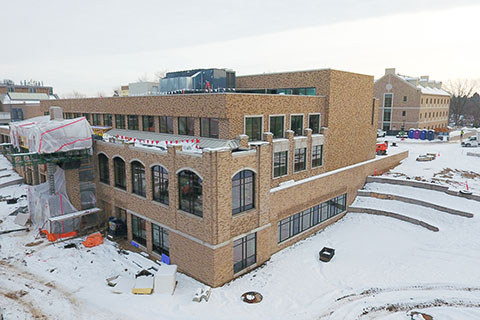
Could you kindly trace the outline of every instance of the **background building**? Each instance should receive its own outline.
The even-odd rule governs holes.
[[[379,99],[380,103],[378,118],[378,128],[385,130],[390,134],[395,133],[401,130],[407,130],[411,128],[430,129],[438,129],[447,127],[449,114],[450,96],[446,91],[442,89],[442,82],[438,81],[430,80],[428,76],[412,77],[396,74],[394,68],[390,68],[385,70],[385,75],[376,81],[374,87],[374,96]]]
[[[141,82],[129,83],[128,88],[128,96],[146,96],[159,95],[160,92],[159,87],[160,87],[158,82],[155,82],[143,81]],[[122,85],[122,88],[120,96],[121,96],[126,93],[126,91]]]
[[[19,121],[30,118],[43,115],[43,113],[40,109],[40,101],[45,100],[51,100],[59,98],[53,93],[53,87],[44,86],[40,81],[22,81],[19,85],[10,80],[4,80],[0,85],[0,112],[3,112],[1,118],[6,119],[7,113],[10,117],[10,121]]]
[[[221,69],[211,68],[209,69],[198,69],[174,72],[168,72],[165,77],[160,80],[160,84],[161,92],[165,94],[167,93],[190,92],[202,92],[206,90],[215,92],[230,91],[236,87],[235,78],[235,71],[228,69]]]

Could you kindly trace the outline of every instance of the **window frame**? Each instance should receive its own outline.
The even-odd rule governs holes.
[[[294,136],[304,136],[304,122],[305,118],[303,113],[298,113],[296,114],[290,114],[290,130],[294,132]],[[302,118],[301,124],[302,124],[301,130],[300,134],[297,134],[295,130],[292,127],[292,121],[294,117],[298,117],[301,116]]]
[[[125,160],[118,156],[114,156],[113,158],[114,164],[114,186],[119,189],[126,190],[127,186],[126,168],[126,164]],[[116,159],[120,160],[123,165],[123,169],[121,177],[118,173],[120,172],[117,167],[117,163],[121,163],[116,160]],[[123,180],[123,186],[120,182],[120,180]]]
[[[179,117],[181,116],[177,117],[178,134],[181,135],[194,136],[195,134],[195,118],[193,117]],[[181,119],[185,119],[185,125],[184,127],[185,133],[183,133],[180,131],[180,127]],[[192,127],[190,131],[188,125],[190,121],[188,120],[191,119]]]
[[[146,225],[147,221],[144,219],[133,214],[131,214],[131,220],[132,240],[145,247],[146,247],[147,239]],[[139,228],[143,226],[146,228],[142,229]],[[137,232],[135,232],[135,226],[136,224],[136,228]],[[144,238],[142,237],[144,234]]]
[[[156,253],[156,254],[160,255],[164,254],[168,256],[170,255],[170,249],[169,251],[170,246],[169,231],[168,229],[162,226],[152,222],[151,225],[152,247],[152,252]],[[155,236],[155,229],[158,229],[159,238],[158,245],[156,245]],[[164,240],[167,239],[167,241]]]
[[[131,172],[131,177],[132,189],[131,191],[132,193],[142,197],[146,197],[146,170],[144,164],[137,160],[133,160],[130,162]],[[139,164],[138,166],[135,164]]]
[[[285,137],[285,132],[286,130],[285,125],[285,121],[286,115],[284,114],[271,114],[273,115],[269,115],[268,128],[268,132],[270,132],[273,134],[273,138],[276,139],[286,138]],[[276,118],[274,117],[282,117],[283,119],[282,131],[282,135],[280,137],[276,137],[274,132],[272,132],[272,122],[271,124],[272,118]]]
[[[233,241],[233,270],[234,274],[238,273],[253,265],[255,265],[257,261],[257,233],[255,232],[240,238]],[[235,251],[237,247],[241,247],[241,259],[237,261],[235,255]],[[249,251],[249,243],[253,242],[253,255]],[[237,266],[241,266],[238,268]]]
[[[219,126],[220,122],[219,118],[201,117],[200,120],[200,136],[203,137],[215,138],[219,139]],[[213,120],[217,122],[216,126],[217,130],[216,131],[216,135],[212,130],[212,124]],[[206,120],[208,124],[208,129],[206,133],[204,131],[204,120]]]
[[[155,132],[155,117],[150,115],[142,115],[142,131],[149,132]],[[146,130],[145,123],[147,119],[147,128]],[[151,121],[151,125],[150,127],[150,123]]]
[[[203,181],[202,177],[198,175],[195,171],[185,168],[177,172],[178,198],[178,206],[179,210],[189,213],[198,217],[203,218]],[[189,195],[187,199],[188,203],[188,207],[182,206],[182,199],[186,196],[181,196],[186,193],[182,190],[186,186],[181,185],[182,181],[182,177],[180,175],[183,173],[187,173],[188,183],[192,185],[193,190],[200,188],[200,192],[197,190],[196,199]],[[195,181],[192,180],[193,176],[197,177],[198,181],[198,186],[195,186]],[[196,210],[196,206],[200,203],[200,211]],[[197,200],[200,195],[200,201]]]
[[[317,145],[312,145],[311,156],[311,168],[317,168],[323,166],[323,144],[319,144]],[[314,160],[318,160],[313,156],[317,155],[313,152],[316,151],[317,147],[320,147],[320,164],[318,165],[314,165]]]
[[[115,114],[115,128],[118,129],[126,129],[126,122],[125,115],[123,114]],[[123,124],[120,126],[118,126],[119,123]]]
[[[255,208],[255,183],[256,175],[254,171],[249,169],[245,169],[236,173],[232,178],[232,215],[236,215],[241,213]],[[239,206],[235,208],[233,202],[234,194],[238,192]],[[250,196],[251,202],[246,204],[246,199],[248,199],[247,192],[251,192]],[[239,185],[234,185],[234,181],[239,181]],[[247,171],[251,173],[251,176],[246,176]],[[251,181],[246,183],[246,180],[251,177]],[[246,187],[251,186],[250,189]]]
[[[321,113],[309,113],[308,116],[308,126],[311,130],[312,129],[312,134],[320,134],[321,122]],[[317,132],[312,128],[311,128],[310,122],[311,116],[318,116],[318,128]]]
[[[273,152],[272,166],[273,170],[272,171],[273,179],[276,179],[281,177],[286,176],[289,174],[289,152],[288,150],[284,150],[286,151]],[[285,174],[281,174],[277,176],[275,176],[275,155],[280,153],[286,153],[285,158]]]
[[[131,114],[127,115],[127,129],[129,130],[133,130],[138,131],[139,129],[139,122],[138,115],[134,115]],[[131,126],[131,124],[135,124],[135,126]]]
[[[244,134],[248,136],[248,140],[249,142],[258,141],[262,141],[263,135],[264,120],[264,116],[263,114],[261,115],[244,115],[243,124],[244,122]],[[246,119],[248,118],[261,118],[260,125],[260,135],[259,140],[253,140],[253,138],[249,135],[246,133],[247,123]]]
[[[109,169],[109,158],[103,153],[99,153],[97,156],[98,161],[99,175],[99,182],[104,183],[108,185],[110,184]],[[105,162],[106,159],[106,164]]]
[[[295,148],[294,151],[293,172],[296,173],[301,172],[307,170],[307,147],[304,147],[300,148]],[[303,161],[297,161],[297,156],[301,155],[303,153]],[[302,168],[298,169],[296,168],[298,164],[301,164],[302,162],[303,164]],[[297,151],[302,151],[303,149],[303,152],[301,152],[297,153]]]
[[[103,114],[103,126],[108,127],[113,127],[113,119],[112,114]]]
[[[156,202],[161,203],[169,207],[169,181],[168,170],[161,165],[157,164],[150,167],[151,171],[152,193],[152,200]],[[155,173],[158,168],[158,180],[156,176],[155,178]],[[158,183],[158,194],[156,191],[156,183]]]
[[[175,117],[169,116],[159,116],[159,132],[162,133],[173,134],[174,132],[174,127],[173,118]],[[161,130],[163,129],[162,124],[166,125],[165,126],[165,130]],[[171,124],[170,131],[169,129],[169,121]],[[163,120],[165,121],[162,121]]]

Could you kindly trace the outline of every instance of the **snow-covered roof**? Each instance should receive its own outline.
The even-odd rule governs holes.
[[[208,149],[224,148],[235,149],[239,147],[238,142],[234,140],[228,140],[212,138],[181,135],[177,135],[164,133],[157,133],[141,131],[121,129],[112,129],[106,133],[111,136],[116,136],[134,138],[141,140],[164,141],[172,141],[172,143],[178,142],[184,140],[199,140],[198,144],[200,148],[210,148]]]
[[[429,87],[424,87],[420,85],[418,85],[417,88],[421,90],[422,94],[435,95],[450,96],[450,94],[444,90],[442,89],[435,88]]]
[[[45,93],[29,93],[13,92],[9,92],[8,94],[11,100],[49,100],[49,95]]]

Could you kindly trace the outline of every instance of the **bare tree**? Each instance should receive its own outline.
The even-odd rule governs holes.
[[[163,70],[159,70],[154,73],[154,78],[156,82],[157,82],[161,81],[159,80],[165,77],[167,72],[169,71],[166,69],[161,69]]]
[[[459,125],[460,119],[462,115],[465,115],[465,107],[470,97],[474,94],[478,84],[478,80],[462,79],[458,79],[456,80],[450,80],[445,84],[444,89],[451,95],[450,104],[450,114],[453,118],[455,125]]]
[[[150,79],[147,73],[145,72],[144,74],[138,77],[137,81],[140,82],[146,82],[150,81]]]
[[[64,94],[63,94],[62,98],[67,99],[73,99],[86,98],[86,94],[81,93],[75,90],[72,90],[74,91]]]

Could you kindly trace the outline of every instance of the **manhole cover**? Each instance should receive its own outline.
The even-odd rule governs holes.
[[[241,298],[243,302],[250,303],[260,303],[258,302],[262,301],[263,297],[260,293],[252,291],[253,292],[247,292],[243,294],[242,294]]]

